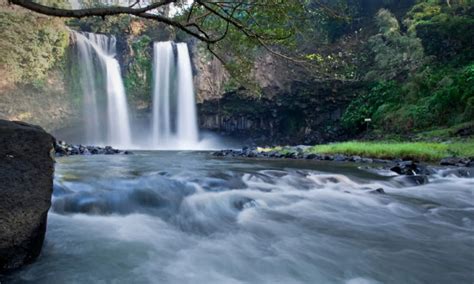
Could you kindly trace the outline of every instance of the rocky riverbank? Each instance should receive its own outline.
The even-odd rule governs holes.
[[[417,160],[391,159],[382,159],[358,156],[356,155],[332,154],[324,154],[312,153],[308,150],[312,147],[300,145],[292,147],[288,146],[283,148],[283,150],[272,150],[268,151],[257,148],[245,147],[239,150],[231,149],[214,152],[213,155],[217,157],[227,157],[281,159],[295,159],[321,161],[350,162],[364,164],[375,164],[382,165],[384,169],[388,169],[400,175],[407,175],[411,176],[422,175],[431,175],[438,171],[434,168],[445,167],[468,168],[474,168],[474,158],[465,158],[449,157],[442,159],[437,164],[424,164]],[[463,171],[458,169],[454,174],[461,176],[471,176],[471,170]]]
[[[128,155],[133,153],[131,151],[115,149],[110,146],[101,147],[97,146],[89,146],[69,144],[63,141],[55,141],[54,148],[56,157],[66,156],[81,155],[114,155],[121,154]]]

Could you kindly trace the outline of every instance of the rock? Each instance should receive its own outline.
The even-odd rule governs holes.
[[[470,158],[469,162],[466,164],[466,167],[474,167],[474,158]]]
[[[386,194],[383,188],[380,188],[373,190],[368,193],[372,194]]]
[[[233,207],[240,211],[251,207],[255,207],[256,203],[255,200],[254,200],[250,198],[244,197],[240,200],[237,200],[233,202]]]
[[[132,151],[121,151],[110,146],[106,146],[105,148],[94,146],[70,145],[63,141],[59,141],[55,143],[54,148],[56,156],[62,157],[60,156],[81,155],[91,155],[104,154],[108,155],[123,154],[132,154]]]
[[[400,175],[412,175],[427,174],[431,174],[431,173],[427,168],[416,163],[412,161],[403,161],[396,163],[398,164],[390,168],[391,171],[395,172]]]
[[[361,162],[362,158],[359,156],[351,156],[349,160],[353,162]]]
[[[334,160],[334,156],[330,155],[323,155],[322,158],[322,160],[330,161]]]
[[[467,178],[472,177],[474,173],[473,174],[472,169],[468,168],[450,168],[452,169],[448,169],[441,172],[442,177],[453,176]]]
[[[309,154],[305,156],[305,159],[309,159],[310,160],[319,158],[318,157],[318,155],[313,153],[311,154]]]
[[[406,175],[402,176],[397,176],[396,179],[397,180],[403,185],[406,186],[416,186],[425,184],[429,183],[429,180],[427,176],[425,175]]]
[[[47,213],[51,205],[51,197],[53,189],[53,183],[54,161],[52,157],[54,144],[54,138],[39,127],[19,122],[0,120],[0,246],[0,273],[18,268],[35,260],[41,251],[45,235],[47,220]]]
[[[334,161],[338,161],[340,162],[347,161],[347,156],[338,154],[334,156]]]
[[[459,158],[453,157],[447,157],[449,158],[445,158],[440,161],[440,165],[445,166],[467,166],[470,164],[470,160],[468,159]]]

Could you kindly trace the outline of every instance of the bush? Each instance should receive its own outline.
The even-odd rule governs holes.
[[[62,20],[35,15],[31,13],[7,10],[0,7],[0,36],[2,39],[0,42],[0,69],[6,68],[8,70],[0,70],[0,74],[5,74],[1,80],[10,83],[27,83],[36,82],[41,85],[40,81],[44,79],[47,73],[54,65],[62,60],[69,42],[69,34]]]

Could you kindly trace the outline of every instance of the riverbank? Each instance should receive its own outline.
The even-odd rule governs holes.
[[[60,157],[64,156],[85,155],[111,155],[122,154],[127,155],[134,154],[130,151],[116,149],[111,146],[99,147],[101,146],[90,146],[69,144],[63,141],[55,141],[54,146],[55,156]]]
[[[445,166],[457,166],[474,167],[474,140],[464,140],[450,143],[406,142],[390,142],[386,141],[376,142],[355,141],[329,144],[310,146],[301,145],[299,146],[284,146],[260,148],[251,148],[245,147],[241,150],[225,150],[214,153],[215,156],[224,156],[258,158],[280,158],[322,160],[346,162],[377,163],[398,163],[404,161],[409,161],[424,162],[434,164],[439,164]]]

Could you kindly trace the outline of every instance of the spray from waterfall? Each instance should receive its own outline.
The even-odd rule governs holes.
[[[199,139],[198,130],[196,109],[191,64],[188,48],[186,43],[174,43],[169,41],[167,42],[158,42],[154,43],[154,59],[153,66],[154,76],[153,97],[152,130],[152,141],[154,148],[167,149],[195,149]]]
[[[72,32],[75,36],[78,49],[81,87],[84,95],[84,104],[83,108],[84,120],[86,131],[86,143],[91,144],[106,144],[124,148],[130,147],[131,143],[131,133],[128,106],[119,64],[115,58],[116,50],[116,42],[115,37],[108,37],[104,35],[89,33],[84,33]],[[105,91],[106,95],[106,107],[104,108],[99,102],[105,100],[100,94]],[[106,118],[100,115],[105,112]]]

